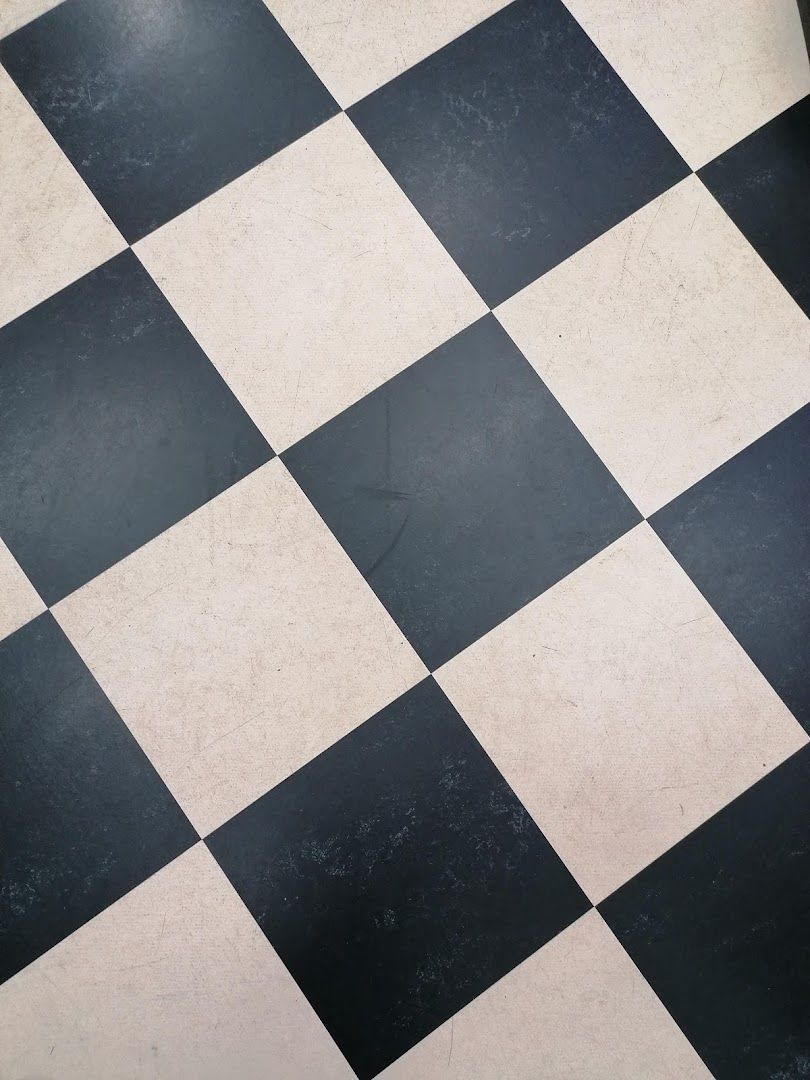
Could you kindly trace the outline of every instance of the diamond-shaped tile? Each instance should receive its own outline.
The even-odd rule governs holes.
[[[485,306],[346,117],[342,114],[138,245],[137,253],[277,451],[284,449],[485,312]]]
[[[0,59],[73,164],[129,242],[138,239],[318,125],[337,111],[337,105],[260,0],[173,0],[67,0],[0,42]]]
[[[361,1079],[371,1077],[584,912],[589,905],[571,877],[435,683],[428,678],[210,836],[206,842]]]
[[[647,524],[641,524],[438,671],[435,676],[592,900],[600,900],[807,741],[806,735]]]
[[[354,106],[348,114],[464,272],[491,306],[501,302],[686,175],[684,162],[559,0],[517,0]]]
[[[283,457],[297,480],[430,669],[435,668],[638,522],[637,512],[495,318],[486,316],[290,449]]]
[[[423,665],[279,461],[274,460],[55,607],[56,616],[201,834],[213,829],[424,676]]]
[[[0,488],[0,535],[45,601],[51,605],[273,456],[271,450],[132,252],[126,251],[0,330],[0,471],[6,480]]]

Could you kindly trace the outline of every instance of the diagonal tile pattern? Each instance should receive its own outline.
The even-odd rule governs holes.
[[[512,0],[323,0],[7,0],[0,15],[0,864],[0,1031],[0,1076],[75,1080],[348,1080],[383,1075],[394,1080],[799,1080],[807,1074],[810,661],[810,332],[807,275],[810,73],[794,0],[743,0],[732,9],[703,0]]]

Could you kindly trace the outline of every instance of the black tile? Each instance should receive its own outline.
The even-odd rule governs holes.
[[[208,845],[358,1075],[370,1078],[588,909],[588,901],[438,686],[429,678],[372,718],[210,836]]]
[[[0,935],[0,981],[6,980],[193,844],[198,838],[174,799],[49,612],[0,642]]]
[[[801,1080],[810,1068],[810,840],[810,749],[804,748],[601,904],[599,909],[650,984],[718,1080]]]
[[[0,330],[0,533],[45,602],[52,604],[270,458],[273,452],[134,255],[125,252]]]
[[[803,726],[810,732],[810,406],[806,406],[652,516],[652,526]]]
[[[284,453],[283,460],[429,668],[433,670],[636,524],[639,514],[494,317],[489,314]]]
[[[337,112],[339,108],[261,0],[68,0],[0,42],[0,60],[125,237],[133,242],[262,161]]]
[[[698,175],[798,304],[810,316],[810,147],[810,95],[768,123],[699,171]]]
[[[559,0],[517,0],[348,110],[350,116],[489,306],[495,306],[690,173],[687,166]]]

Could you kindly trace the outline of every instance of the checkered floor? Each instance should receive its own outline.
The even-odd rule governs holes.
[[[810,68],[795,0],[421,0],[6,0],[0,11],[0,1011],[1,1080],[481,1080],[802,1080],[810,1071]]]

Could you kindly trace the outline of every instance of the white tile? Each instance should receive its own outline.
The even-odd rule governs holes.
[[[53,610],[59,622],[200,833],[209,832],[425,676],[425,669],[371,590],[277,458],[57,605]]]
[[[712,1080],[709,1072],[597,912],[592,910],[530,957],[382,1073],[381,1080],[586,1080]]]
[[[5,637],[45,610],[46,606],[4,543],[0,539],[0,639]]]
[[[4,37],[57,5],[62,0],[3,0],[0,4],[0,37]]]
[[[0,67],[0,131],[4,132],[0,161],[0,301],[0,325],[6,323],[124,249],[127,244],[8,75]]]
[[[267,5],[341,106],[347,107],[503,7],[508,0],[426,0],[416,5],[410,0],[321,0],[316,4],[304,4],[297,0],[265,0]]]
[[[354,1075],[302,994],[206,848],[200,843],[100,914],[0,988],[0,1009],[7,1038],[0,1039],[0,1076],[70,1080],[219,1080],[232,1077],[242,1080],[310,1080],[352,1080]]]
[[[139,243],[134,249],[277,452],[284,449],[486,312],[485,306],[345,115],[339,115]]]
[[[805,743],[807,735],[647,524],[641,524],[437,671],[437,679],[590,898],[597,903]]]
[[[655,511],[810,400],[810,323],[699,180],[691,176],[498,307],[496,315],[644,515]]]
[[[570,10],[692,168],[697,169],[810,92],[810,68],[796,0],[737,0],[733,4],[707,0],[622,0],[608,4],[601,0],[564,0]]]

